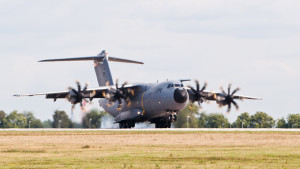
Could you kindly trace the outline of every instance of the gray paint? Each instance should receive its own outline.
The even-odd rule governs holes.
[[[109,101],[106,99],[100,99],[99,104],[103,109],[114,117],[116,122],[125,121],[129,119],[133,120],[137,122],[150,121],[157,118],[167,118],[170,114],[174,113],[178,114],[188,105],[189,99],[183,103],[179,103],[175,102],[174,97],[174,92],[178,87],[174,87],[168,88],[168,84],[181,83],[176,81],[167,81],[169,82],[164,82],[156,84],[145,84],[147,83],[133,84],[138,87],[135,88],[135,96],[131,100],[132,104],[128,107],[125,103],[125,100],[122,99],[122,105],[121,110],[117,110],[118,102],[115,102],[112,106],[108,106]],[[138,114],[136,110],[142,111],[137,117],[137,113]],[[186,88],[180,87],[181,90],[185,90],[187,93]],[[135,115],[136,119],[132,119]]]
[[[96,74],[97,79],[99,86],[105,86],[108,81],[108,85],[113,85],[113,82],[111,73],[107,59],[107,57],[105,51],[103,51],[98,55],[104,58],[100,61],[96,60],[94,60],[94,67]]]
[[[118,110],[118,100],[111,105],[107,105],[111,102],[108,99],[98,96],[99,100],[99,104],[103,109],[114,117],[116,122],[120,122],[129,121],[138,122],[149,121],[159,124],[160,122],[156,120],[169,120],[169,122],[173,120],[174,115],[180,113],[189,103],[193,98],[191,94],[182,84],[182,81],[170,81],[154,84],[148,84],[142,83],[129,85],[121,90],[134,89],[135,96],[130,96],[131,105],[127,105],[124,99],[122,99],[122,106]],[[41,62],[66,61],[77,61],[94,60],[95,66],[95,70],[99,86],[107,86],[97,89],[93,89],[101,93],[111,89],[116,91],[112,78],[108,61],[142,64],[144,64],[141,62],[111,57],[108,58],[104,49],[101,53],[95,56],[76,58],[53,59],[43,60]],[[47,98],[54,98],[55,101],[58,98],[63,98],[70,92],[57,92],[53,93],[34,94],[37,95],[46,95]],[[212,96],[207,96],[207,99],[212,100],[216,100],[215,97],[223,94],[214,92]],[[251,97],[237,96],[241,99],[260,99]],[[175,90],[178,90],[175,96],[176,96],[177,102],[175,101],[174,96]],[[182,94],[178,97],[178,91]],[[184,95],[183,99],[179,98]],[[34,95],[26,95],[30,97]],[[91,90],[86,92],[92,92]],[[62,94],[64,97],[60,97]]]

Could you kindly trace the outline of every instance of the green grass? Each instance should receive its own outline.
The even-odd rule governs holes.
[[[0,160],[1,168],[175,168],[282,168],[300,168],[300,132],[192,132],[140,131],[79,131],[53,131],[33,132],[19,131],[17,132],[0,132]]]

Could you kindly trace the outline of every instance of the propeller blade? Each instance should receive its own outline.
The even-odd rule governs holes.
[[[200,87],[199,82],[198,80],[195,80],[196,86],[196,91],[199,91]]]
[[[222,86],[220,86],[220,88],[221,92],[225,95],[227,95],[227,94],[224,90]]]
[[[125,88],[123,87],[128,84],[128,82],[125,82],[123,83],[121,88]]]
[[[78,94],[78,92],[74,89],[72,87],[71,91],[74,92],[77,96]]]
[[[193,108],[193,107],[192,103],[190,103],[188,107],[191,112]]]
[[[118,79],[116,79],[116,90],[118,90]]]
[[[192,90],[194,94],[197,94],[198,93],[197,90],[196,90],[193,88],[190,89]]]
[[[239,92],[240,88],[236,88],[232,93],[231,95],[234,95],[238,90]]]
[[[102,95],[105,99],[106,97],[106,92],[104,91],[102,91]]]
[[[231,83],[229,83],[228,88],[228,93],[226,94],[230,95]]]
[[[76,81],[77,86],[78,88],[78,92],[81,92],[81,86],[79,82],[80,81]]]
[[[204,91],[205,90],[207,86],[207,82],[205,82],[203,87],[202,87],[201,91]]]
[[[128,99],[127,103],[127,107],[131,106],[131,104],[132,104],[130,100]]]
[[[198,102],[199,108],[199,110],[202,110],[201,103],[200,99]]]
[[[71,109],[72,109],[73,112],[75,108],[75,104],[73,104]]]
[[[121,105],[122,103],[122,102],[121,98],[118,98],[119,107]]]
[[[237,112],[239,109],[239,107],[237,103],[233,100],[232,102],[236,108]]]
[[[109,101],[106,105],[109,107],[113,106],[112,105],[111,101],[110,103]]]
[[[87,82],[82,92],[85,92],[86,91],[88,87],[88,83]]]
[[[128,93],[132,94],[130,95],[133,96],[135,95],[135,93],[133,89],[128,89],[128,91],[127,89]]]
[[[229,113],[231,109],[231,103],[229,103],[228,106],[227,113]]]

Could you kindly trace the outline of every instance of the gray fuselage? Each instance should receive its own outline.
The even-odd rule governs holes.
[[[180,82],[174,81],[167,81],[162,83],[152,84],[148,84],[144,83],[136,84],[134,89],[135,95],[131,99],[131,104],[127,105],[123,99],[121,109],[117,109],[118,105],[118,101],[111,106],[109,100],[105,99],[100,99],[99,102],[100,105],[103,109],[114,117],[116,122],[131,120],[136,122],[151,121],[158,118],[167,118],[170,114],[179,113],[187,106],[189,102],[189,98],[187,90],[183,86]]]

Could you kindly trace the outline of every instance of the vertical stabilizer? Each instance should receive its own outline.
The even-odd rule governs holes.
[[[104,86],[108,84],[109,85],[113,85],[113,82],[111,72],[109,67],[107,55],[105,51],[105,50],[98,54],[99,57],[104,58],[100,61],[98,60],[94,60],[94,67],[96,74],[99,86]]]

